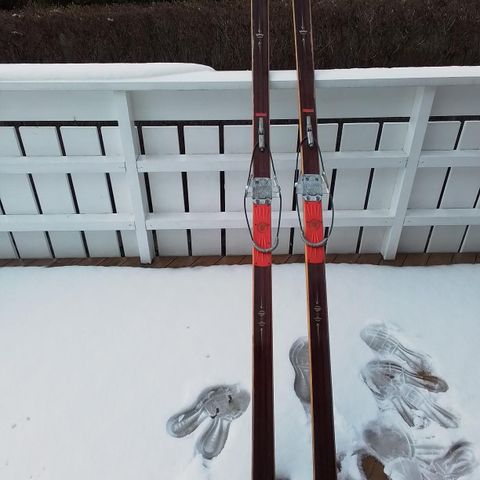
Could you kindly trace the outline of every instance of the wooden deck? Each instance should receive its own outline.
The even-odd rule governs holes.
[[[178,268],[220,265],[234,265],[251,264],[251,256],[192,256],[190,257],[156,257],[151,264],[141,264],[138,257],[88,258],[53,259],[30,259],[18,260],[0,259],[0,267],[27,266],[57,267],[64,266],[113,266],[151,268]],[[480,253],[465,253],[459,254],[438,253],[434,254],[398,254],[395,260],[387,261],[382,259],[381,254],[364,254],[360,255],[354,254],[327,255],[327,263],[337,263],[383,265],[399,267],[404,266],[425,266],[480,263]],[[304,255],[277,255],[273,257],[273,264],[303,263]]]

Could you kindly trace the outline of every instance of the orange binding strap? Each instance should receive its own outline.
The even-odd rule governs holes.
[[[256,244],[262,248],[267,249],[271,247],[271,205],[261,205],[253,204],[253,237]],[[271,253],[264,253],[259,251],[253,246],[253,265],[258,266],[270,266],[272,261],[272,257]]]
[[[320,243],[324,237],[323,218],[322,205],[321,201],[304,201],[305,237],[310,243]],[[313,247],[306,245],[306,263],[320,264],[325,262],[325,247]]]

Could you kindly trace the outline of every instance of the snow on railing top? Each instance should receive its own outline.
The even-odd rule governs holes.
[[[53,88],[61,90],[124,90],[128,91],[145,90],[251,89],[251,71],[216,71],[207,66],[195,64],[169,64],[151,63],[149,64],[8,64],[0,65],[0,90],[49,90]],[[316,84],[318,88],[380,86],[402,86],[406,87],[425,86],[480,85],[480,66],[455,66],[451,67],[430,67],[316,70]],[[291,70],[271,71],[270,77],[272,88],[294,88],[296,84],[296,72]]]

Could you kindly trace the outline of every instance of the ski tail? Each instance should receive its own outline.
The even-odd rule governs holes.
[[[248,181],[244,197],[245,215],[253,246],[252,253],[253,275],[253,337],[252,436],[252,480],[275,480],[274,444],[273,354],[272,337],[272,252],[279,240],[272,243],[272,223],[271,206],[275,188],[271,175],[272,158],[269,147],[269,0],[251,0],[251,21],[253,96],[253,149]],[[253,217],[250,225],[246,207],[246,196],[251,196],[253,203]]]
[[[300,139],[298,149],[301,159],[301,171],[296,185],[297,203],[297,211],[300,223],[300,231],[305,244],[305,260],[307,287],[307,303],[309,342],[312,437],[314,480],[332,480],[337,478],[332,385],[330,355],[325,265],[325,247],[328,237],[324,237],[323,212],[322,202],[327,197],[332,200],[327,182],[318,141],[315,92],[311,7],[310,0],[292,0],[295,36],[295,48],[298,80],[299,122]],[[301,220],[299,203],[303,200],[303,225]]]

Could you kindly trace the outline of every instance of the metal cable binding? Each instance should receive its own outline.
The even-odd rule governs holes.
[[[307,136],[298,143],[297,150],[295,171],[298,172],[299,157],[302,145],[306,142],[311,149],[316,145],[320,159],[321,171],[319,175],[313,175],[309,174],[305,175],[301,175],[295,184],[295,192],[297,196],[296,207],[302,241],[308,246],[315,248],[324,247],[327,243],[333,230],[334,224],[334,216],[335,212],[333,196],[330,187],[326,174],[322,154],[318,142]],[[328,194],[331,205],[331,223],[327,234],[320,242],[315,243],[310,241],[306,238],[304,229],[301,218],[299,207],[298,195],[301,195],[306,201],[320,200],[323,195],[322,182],[325,187],[325,190]]]
[[[263,144],[263,149],[258,142],[254,148],[252,153],[247,182],[244,193],[244,213],[250,237],[254,248],[261,253],[271,253],[276,249],[279,243],[279,237],[282,209],[282,197],[280,185],[278,183],[274,162],[270,149],[268,149],[269,158],[273,173],[273,178],[266,177],[254,178],[252,172],[254,157],[257,150],[265,151],[267,149]],[[261,204],[270,205],[274,196],[278,196],[279,200],[279,214],[275,238],[270,248],[263,248],[255,242],[247,211],[246,200],[251,195],[255,204]]]

